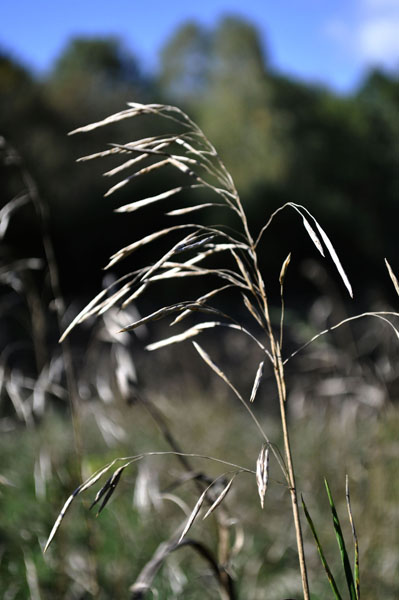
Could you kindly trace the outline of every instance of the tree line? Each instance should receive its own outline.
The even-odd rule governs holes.
[[[253,222],[262,221],[281,204],[290,201],[305,205],[332,235],[356,288],[372,300],[378,295],[390,295],[390,282],[384,271],[383,256],[387,256],[393,267],[398,267],[397,225],[398,221],[399,185],[398,180],[399,94],[398,79],[394,74],[372,69],[353,93],[343,96],[324,87],[297,81],[272,69],[256,27],[238,18],[224,18],[212,30],[191,22],[183,25],[174,33],[161,52],[158,72],[148,74],[119,38],[73,38],[45,76],[37,77],[5,52],[0,53],[0,134],[18,150],[50,209],[51,230],[61,274],[61,283],[66,297],[83,291],[89,295],[97,291],[101,277],[100,268],[116,249],[135,238],[136,217],[110,214],[115,206],[165,190],[174,174],[168,170],[126,187],[118,197],[102,198],[108,182],[100,174],[110,168],[108,163],[75,164],[76,158],[103,148],[113,141],[127,142],[132,133],[122,124],[89,136],[67,137],[68,131],[123,109],[128,101],[170,103],[179,105],[200,125],[219,152],[233,176]],[[315,254],[305,234],[301,237],[293,217],[287,214],[272,228],[264,254],[265,265],[277,269],[284,258],[278,251],[280,239],[285,236],[309,276],[307,258]],[[4,240],[2,255],[26,256],[40,253],[40,239],[32,212],[25,208],[18,213]],[[4,204],[18,189],[17,175],[3,162],[0,167]],[[134,138],[150,135],[155,125],[145,117],[140,125],[135,122]],[[143,217],[149,221],[153,217],[150,209]]]

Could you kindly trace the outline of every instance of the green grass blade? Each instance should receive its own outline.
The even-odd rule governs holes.
[[[316,531],[312,520],[306,506],[303,496],[301,496],[302,502],[303,507],[307,521],[314,537],[315,541],[319,554],[333,593],[336,600],[343,600],[338,590],[335,580],[329,567],[326,559],[321,545]]]
[[[354,543],[355,552],[354,563],[354,575],[356,594],[356,600],[360,600],[360,586],[359,563],[359,549],[358,540],[353,517],[351,506],[349,490],[349,482],[348,475],[346,475],[346,498],[347,506],[352,532]]]
[[[353,576],[348,555],[345,544],[343,534],[341,528],[340,523],[329,486],[327,481],[325,478],[325,484],[333,518],[334,529],[335,531],[338,544],[340,550],[341,558],[350,595],[351,600],[357,600]]]

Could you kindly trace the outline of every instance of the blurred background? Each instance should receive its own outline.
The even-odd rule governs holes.
[[[126,316],[115,309],[73,332],[67,351],[56,344],[60,333],[103,286],[128,270],[126,264],[103,276],[110,255],[155,227],[153,209],[134,216],[113,214],[118,206],[180,184],[173,170],[133,182],[120,193],[105,199],[107,162],[75,163],[78,157],[105,149],[108,143],[150,136],[159,126],[150,120],[128,122],[85,135],[67,137],[69,131],[124,109],[128,101],[176,104],[191,116],[214,144],[233,177],[254,231],[281,205],[289,201],[305,205],[330,235],[354,288],[354,301],[348,299],[331,263],[321,260],[295,215],[282,213],[269,230],[261,265],[269,285],[275,323],[279,324],[279,268],[290,250],[293,258],[286,284],[287,351],[292,351],[319,331],[359,312],[398,309],[398,299],[384,263],[385,256],[398,276],[399,168],[399,4],[393,0],[246,2],[204,1],[197,3],[78,2],[55,2],[3,2],[0,7],[0,378],[0,589],[3,598],[122,598],[161,541],[171,535],[181,516],[178,508],[163,505],[159,497],[183,467],[171,459],[154,461],[127,475],[122,491],[97,522],[79,499],[45,560],[40,551],[62,504],[81,478],[115,457],[170,447],[159,420],[165,419],[183,451],[210,454],[253,465],[261,444],[230,395],[184,346],[148,355],[143,346],[165,333],[162,324],[130,336],[115,334],[128,318],[154,310],[177,294],[187,299],[200,295],[201,285],[172,290],[160,287]],[[338,330],[301,354],[287,370],[290,410],[301,490],[308,494],[313,512],[324,524],[328,518],[322,480],[327,475],[344,507],[345,472],[353,479],[352,500],[360,522],[361,561],[368,598],[395,598],[398,533],[398,348],[394,333],[383,323],[367,319]],[[242,524],[243,546],[231,559],[238,597],[252,599],[299,594],[293,536],[284,533],[290,520],[288,499],[277,484],[271,488],[267,520],[260,533],[256,488],[238,487],[231,499],[231,520]],[[202,598],[204,580],[209,583],[209,598],[219,598],[206,566],[187,553],[169,558],[154,584],[162,598]],[[251,387],[259,357],[238,335],[208,336],[208,348],[244,389]],[[259,418],[268,420],[277,444],[280,439],[272,375],[267,372],[258,400]],[[315,599],[328,597],[310,536],[307,541]],[[211,527],[194,533],[212,547],[217,536]],[[326,546],[336,555],[331,529],[325,524]],[[189,506],[195,503],[195,488],[181,490]]]

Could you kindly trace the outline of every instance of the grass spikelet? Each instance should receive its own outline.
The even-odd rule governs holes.
[[[206,496],[211,487],[220,479],[225,475],[220,475],[207,486],[200,496],[189,517],[177,543],[180,544],[187,533],[193,524],[204,502]],[[225,487],[214,502],[205,515],[203,519],[205,519],[221,503],[231,487],[233,481],[236,475],[236,473]]]
[[[280,341],[279,346],[281,351],[283,343],[283,329],[285,314],[284,288],[284,284],[285,276],[287,269],[291,259],[291,252],[290,252],[283,263],[280,273],[279,279],[280,285],[280,294],[281,306],[280,329]]]
[[[325,256],[323,248],[321,243],[317,235],[307,219],[302,215],[303,224],[312,241],[317,249],[323,257]]]
[[[206,364],[222,379],[231,387],[233,388],[232,383],[222,370],[214,363],[210,357],[202,347],[196,342],[192,342],[197,351]]]
[[[203,519],[204,520],[219,506],[226,496],[231,488],[233,482],[236,476],[236,474],[233,475],[233,476],[213,503],[204,516]]]
[[[119,189],[123,187],[131,181],[131,180],[143,175],[147,174],[153,171],[163,167],[169,164],[170,160],[169,159],[165,159],[160,161],[149,166],[145,167],[139,171],[119,182],[107,190],[108,191],[104,194],[104,198],[109,196]]]
[[[66,513],[68,509],[75,497],[79,492],[81,488],[77,488],[73,494],[69,497],[63,506],[57,518],[49,535],[48,539],[44,548],[43,553],[47,553],[46,552],[54,537]]]
[[[232,287],[232,284],[228,284],[219,288],[216,288],[197,298],[196,303],[203,304],[207,300],[211,298],[221,292]],[[181,314],[177,316],[171,324],[171,326],[176,324],[186,318],[193,311],[188,310],[181,312]]]
[[[100,309],[96,311],[98,315],[101,315],[105,313],[130,291],[130,284],[125,284],[123,287],[114,294],[108,300],[104,302],[101,308]]]
[[[193,234],[186,238],[186,242],[184,239],[177,247],[176,252],[183,252],[203,246],[211,241],[215,237],[214,235],[208,236],[206,234],[202,234],[202,236],[197,236],[197,234]],[[188,239],[193,237],[195,235],[196,239],[192,243],[188,243]]]
[[[78,492],[79,494],[85,491],[91,487],[115,464],[116,460],[115,460],[110,463],[109,463],[104,467],[92,475],[78,488]]]
[[[135,201],[135,202],[124,205],[116,209],[115,212],[121,213],[126,212],[132,212],[137,210],[143,207],[167,198],[180,192],[185,188],[182,186],[180,186],[167,191],[156,195],[151,197],[148,197],[144,199]]]
[[[114,492],[120,480],[123,470],[131,463],[129,462],[117,469],[113,474],[107,481],[104,486],[100,489],[90,507],[91,509],[97,504],[105,493],[105,497],[98,511],[96,517],[104,509],[110,498]]]
[[[253,290],[253,284],[250,276],[242,261],[237,252],[233,249],[232,248],[231,252],[234,257],[238,267],[245,280],[246,283],[249,289]]]
[[[159,238],[164,236],[173,231],[184,228],[185,227],[190,227],[186,225],[181,226],[177,225],[179,226],[170,227],[163,229],[148,235],[133,243],[121,249],[112,256],[110,262],[106,265],[105,269],[108,269],[115,264],[121,260],[128,256],[136,250],[154,241]]]
[[[268,445],[264,444],[259,454],[256,464],[256,478],[259,496],[262,510],[264,507],[264,500],[267,489],[269,472],[269,450]]]
[[[113,147],[113,148],[83,156],[78,158],[75,162],[85,162],[99,158],[102,158],[110,156],[117,154],[122,154],[123,152],[121,149]],[[72,131],[71,134],[73,133]]]
[[[210,203],[205,203],[188,207],[172,210],[165,214],[168,216],[178,216],[193,212],[195,212],[205,208],[217,206],[221,207],[225,207],[227,205],[220,203],[214,203],[208,202]],[[198,186],[190,186],[193,187],[200,187]]]
[[[146,289],[148,286],[148,282],[145,282],[140,286],[126,299],[124,301],[121,305],[122,309],[126,308],[129,304],[139,297]]]
[[[353,298],[353,293],[351,285],[339,259],[334,247],[326,233],[312,214],[304,207],[293,203],[288,203],[296,210],[300,213],[305,222],[304,212],[310,216],[314,223],[340,275],[342,279],[344,284],[348,291],[350,296]],[[311,236],[317,248],[318,246],[316,240]],[[310,235],[310,231],[307,226],[306,229]],[[324,257],[324,253],[322,250],[321,253]],[[309,228],[311,226],[308,224]],[[317,235],[316,238],[318,240]]]
[[[291,260],[291,252],[290,252],[284,261],[282,265],[282,266],[279,277],[280,286],[282,287],[283,286],[286,272]]]
[[[192,511],[180,536],[178,542],[179,545],[193,524],[201,508],[204,501],[206,495],[208,491],[211,486],[208,486],[202,493]]]
[[[394,274],[392,269],[389,263],[385,257],[385,263],[389,274],[396,291],[399,297],[399,282],[397,278]]]
[[[193,303],[187,302],[177,303],[173,305],[161,308],[146,316],[136,321],[130,325],[123,328],[119,331],[122,332],[131,331],[142,325],[152,321],[156,321],[169,315],[187,308],[189,306]]]
[[[80,494],[85,491],[97,482],[119,459],[116,459],[92,475],[71,494],[63,506],[54,524],[42,553],[46,552],[54,537],[69,507],[74,499]],[[109,486],[112,480],[118,473],[120,471],[127,467],[131,463],[142,458],[142,456],[138,456],[133,458],[123,466],[117,469],[112,477],[111,476],[105,485]],[[100,498],[99,493],[96,496],[95,502]],[[120,474],[118,478],[119,481]],[[102,489],[104,489],[104,485]]]
[[[258,367],[253,386],[250,398],[250,402],[253,403],[255,399],[263,373],[264,361],[261,361]]]
[[[226,316],[215,308],[207,307],[201,303],[186,301],[185,302],[179,303],[166,307],[161,308],[147,316],[142,318],[120,330],[120,334],[122,332],[131,331],[142,325],[152,321],[156,321],[172,314],[186,310],[198,311],[214,315]]]
[[[59,342],[62,342],[76,325],[84,320],[86,316],[106,294],[108,290],[104,289],[96,297],[92,299],[84,309],[75,317],[59,339]]]
[[[281,211],[287,207],[293,208],[302,218],[304,226],[314,244],[323,257],[325,257],[323,247],[318,236],[306,217],[305,214],[309,216],[314,223],[332,259],[351,297],[353,297],[352,287],[344,270],[336,252],[330,240],[325,232],[311,213],[304,206],[289,202],[274,211],[267,222],[262,228],[259,233],[254,246],[257,247],[264,233],[267,229],[276,215]]]
[[[141,281],[151,278],[149,277],[156,271],[175,254],[184,250],[191,247],[190,246],[189,242],[196,238],[196,233],[191,233],[183,239],[178,242],[168,251],[151,267],[142,275]]]
[[[110,116],[100,121],[81,127],[75,129],[68,133],[68,135],[73,135],[77,133],[84,132],[88,132],[100,127],[113,123],[117,122],[124,119],[130,118],[136,115],[138,111],[134,109],[127,109],[125,110]]]
[[[146,350],[153,351],[162,347],[172,344],[181,342],[196,336],[204,330],[210,328],[216,327],[220,323],[216,322],[203,322],[196,326],[191,327],[184,332],[159,341],[153,343],[146,346]]]

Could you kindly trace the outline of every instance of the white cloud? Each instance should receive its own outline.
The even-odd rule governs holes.
[[[362,4],[366,9],[377,10],[392,10],[396,15],[399,11],[398,4],[398,0],[362,0]]]
[[[358,0],[352,7],[354,8],[351,16],[345,19],[339,17],[331,20],[326,24],[325,31],[327,35],[337,46],[343,52],[350,53],[365,66],[373,65],[391,68],[399,65],[399,0]]]
[[[390,67],[395,66],[395,63],[399,63],[399,17],[391,18],[381,17],[383,18],[370,19],[362,23],[357,32],[357,48],[360,55],[365,61],[378,64],[382,64]]]

